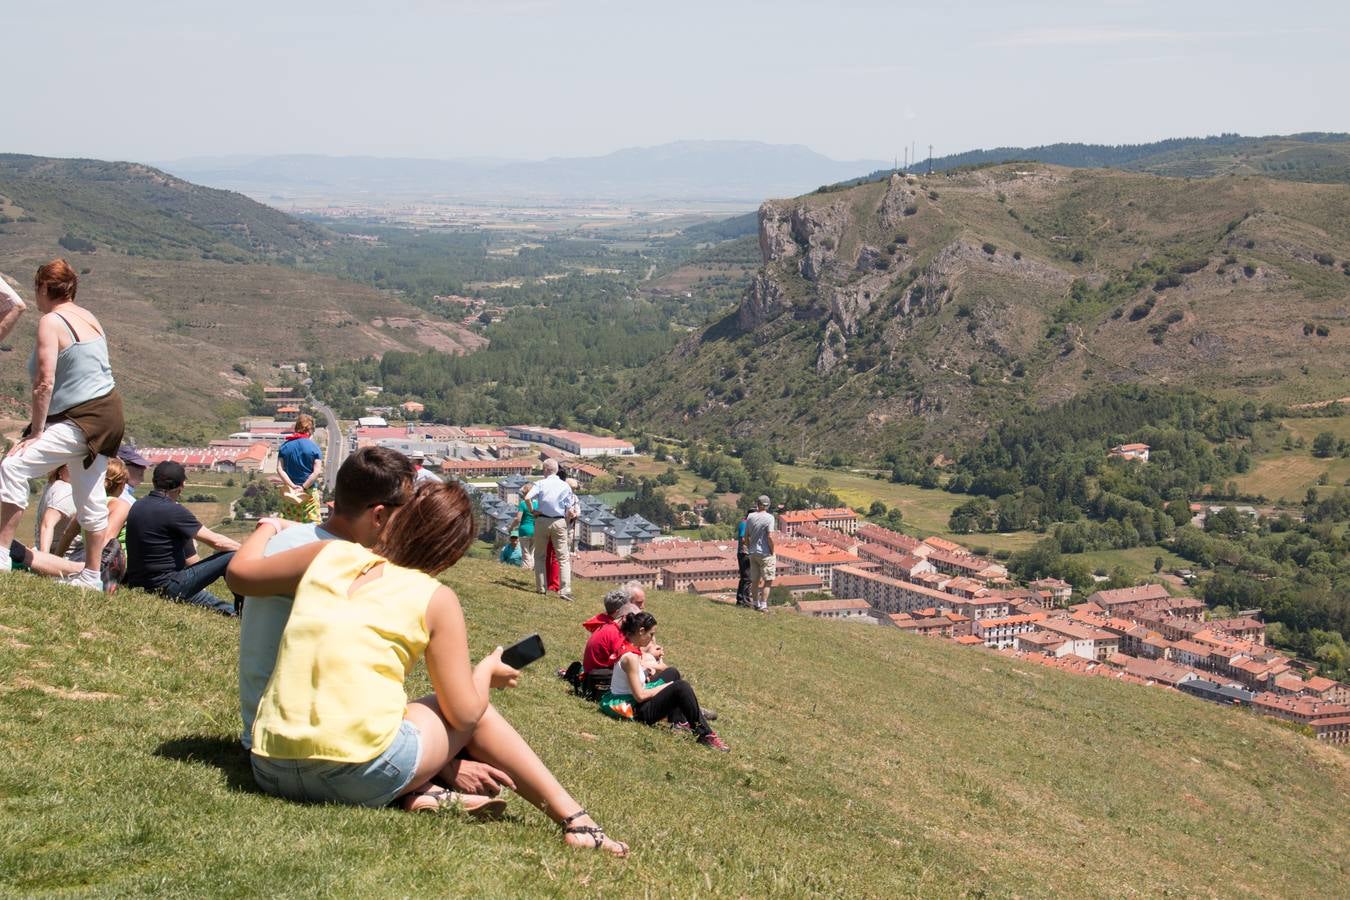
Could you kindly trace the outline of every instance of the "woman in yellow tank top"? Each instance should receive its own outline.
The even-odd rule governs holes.
[[[455,593],[432,577],[457,562],[472,542],[475,531],[471,504],[461,485],[429,482],[419,486],[408,503],[395,512],[373,551],[345,541],[320,542],[264,558],[264,547],[280,525],[266,519],[236,553],[226,576],[232,590],[250,596],[295,595],[292,610],[254,726],[252,760],[256,781],[268,793],[296,800],[382,807],[401,797],[405,809],[425,808],[449,798],[481,811],[494,811],[483,798],[464,798],[439,788],[460,750],[508,774],[516,791],[562,826],[567,844],[627,855],[627,845],[610,839],[569,794],[509,723],[489,703],[489,689],[515,686],[520,672],[501,663],[501,647],[471,666],[463,614]],[[424,652],[435,694],[408,703],[403,681]]]

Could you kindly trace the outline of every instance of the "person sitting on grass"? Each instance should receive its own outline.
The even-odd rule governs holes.
[[[498,558],[501,563],[516,567],[524,567],[522,549],[518,532],[512,531],[509,536],[507,543],[502,546]]]
[[[440,786],[461,748],[509,776],[517,792],[561,826],[566,844],[626,856],[627,846],[608,837],[489,702],[490,689],[515,686],[520,673],[502,663],[500,647],[471,666],[464,617],[456,594],[434,578],[461,558],[476,537],[471,502],[461,484],[429,482],[419,486],[385,526],[372,551],[350,541],[319,542],[265,557],[265,546],[278,530],[277,520],[264,520],[231,562],[226,580],[232,589],[250,596],[294,595],[273,671],[253,725],[251,762],[257,784],[267,793],[293,800],[379,807],[397,800],[408,811],[455,805],[482,815],[500,813],[504,800],[457,793]],[[424,652],[435,693],[408,703],[404,681]]]
[[[123,528],[130,506],[121,496],[127,482],[127,468],[119,458],[108,460],[104,486],[108,497],[108,523],[105,534],[108,539],[104,546],[100,571],[105,593],[114,593],[126,567],[125,553],[116,536]],[[10,555],[12,565],[52,578],[66,578],[78,574],[84,567],[84,549],[82,545],[70,552],[71,546],[80,533],[79,521],[72,518],[64,534],[50,552],[35,548],[29,549],[18,541],[11,542]]]
[[[263,551],[265,557],[321,540],[348,540],[369,548],[374,545],[395,511],[409,501],[415,478],[414,467],[406,455],[385,447],[365,447],[348,456],[337,472],[332,514],[321,526],[278,520],[283,530],[269,541]],[[253,726],[260,701],[274,670],[279,645],[291,612],[293,597],[282,595],[246,597],[241,612],[238,667],[240,710],[242,723],[241,742],[245,751],[251,750]],[[513,785],[506,773],[462,755],[448,766],[447,779],[451,787],[492,797]]]
[[[68,465],[62,465],[50,473],[48,482],[39,499],[35,521],[34,547],[37,551],[62,555],[59,551],[54,550],[69,524],[77,521]]]
[[[661,679],[649,680],[649,673],[643,666],[642,649],[653,641],[656,619],[649,612],[628,612],[619,626],[626,643],[613,672],[610,689],[600,700],[601,709],[611,717],[636,720],[650,726],[667,719],[673,729],[693,733],[700,743],[725,753],[729,748],[708,724],[691,685],[683,679],[668,682]]]
[[[211,593],[206,588],[222,576],[239,542],[206,528],[179,500],[186,484],[186,469],[179,463],[166,460],[155,466],[152,476],[154,491],[131,506],[126,525],[128,565],[124,585],[157,593],[169,599],[205,607],[229,616],[237,616],[239,597],[232,603]],[[195,545],[198,540],[220,552],[204,560],[200,559]]]

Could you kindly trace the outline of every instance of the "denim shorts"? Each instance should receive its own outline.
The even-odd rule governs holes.
[[[420,757],[420,732],[411,722],[403,720],[390,747],[374,759],[358,764],[309,759],[289,760],[250,755],[255,781],[264,792],[294,801],[380,807],[390,804],[407,788],[414,777]]]

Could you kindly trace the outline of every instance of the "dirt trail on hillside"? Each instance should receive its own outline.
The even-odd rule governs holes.
[[[1324,408],[1336,403],[1346,404],[1350,404],[1350,397],[1342,397],[1342,398],[1299,404],[1289,407],[1295,410]]]

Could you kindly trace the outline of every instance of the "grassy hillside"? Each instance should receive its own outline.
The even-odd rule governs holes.
[[[303,359],[318,361],[358,357],[390,350],[442,349],[453,352],[480,346],[482,339],[446,321],[427,321],[426,314],[386,292],[276,264],[316,251],[335,236],[238,195],[194,186],[146,167],[129,164],[0,156],[0,270],[16,279],[31,300],[31,278],[38,265],[61,255],[82,273],[79,298],[105,322],[110,336],[113,368],[126,401],[132,435],[142,442],[195,441],[241,412],[245,379],[234,367],[240,365],[253,377],[272,377],[271,365]],[[21,417],[29,388],[18,364],[0,369],[0,401]],[[32,343],[37,315],[29,313],[7,343],[26,354]],[[60,243],[72,236],[82,241],[73,249]]]
[[[954,451],[1004,417],[1011,405],[1063,400],[1095,384],[1129,381],[1193,386],[1214,394],[1287,404],[1350,394],[1344,361],[1350,346],[1350,185],[1316,185],[1254,177],[1186,179],[1020,163],[928,178],[899,178],[766,203],[760,212],[764,266],[735,312],[684,342],[662,365],[651,367],[632,392],[630,417],[667,432],[717,439],[752,436],[865,458],[902,444]]]
[[[464,599],[475,654],[538,628],[551,651],[499,705],[603,824],[634,847],[626,863],[562,848],[555,829],[514,797],[506,822],[479,826],[446,816],[292,805],[257,794],[236,749],[235,624],[130,591],[96,602],[22,576],[7,576],[0,616],[0,744],[20,749],[0,772],[0,884],[9,893],[399,895],[421,892],[479,896],[804,896],[1100,895],[1335,896],[1350,877],[1344,849],[1350,839],[1341,799],[1350,791],[1350,755],[1248,715],[1164,691],[1068,675],[880,628],[806,621],[782,612],[759,618],[692,598],[655,594],[650,601],[670,655],[693,679],[733,752],[719,755],[662,731],[614,722],[564,692],[550,670],[575,655],[599,593],[587,586],[574,606],[521,591],[525,578],[490,563],[466,559],[448,578]]]

